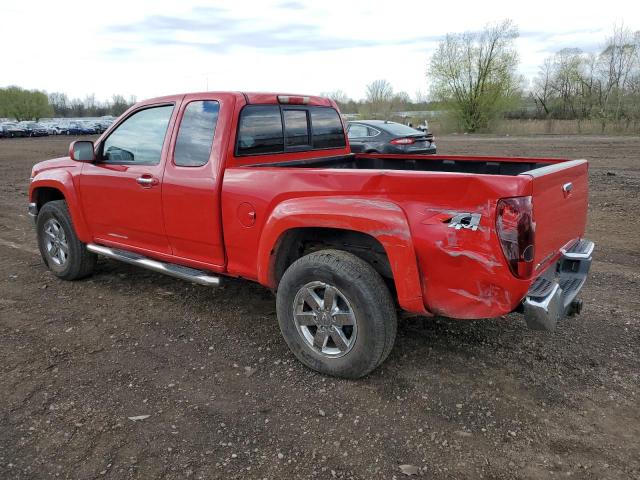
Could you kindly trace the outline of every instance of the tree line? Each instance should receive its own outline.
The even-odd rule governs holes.
[[[29,90],[14,86],[0,88],[0,117],[12,118],[18,121],[29,120],[38,120],[42,118],[61,117],[86,117],[119,116],[137,101],[133,95],[126,100],[124,96],[115,94],[108,101],[97,101],[94,94],[86,96],[84,99],[70,98],[65,94],[56,92],[48,94],[38,90]]]
[[[602,129],[611,124],[628,130],[630,125],[636,130],[640,129],[640,33],[616,26],[599,51],[590,54],[577,48],[565,48],[545,59],[534,79],[527,80],[518,73],[519,57],[515,44],[519,30],[509,19],[499,23],[488,25],[481,31],[448,34],[440,41],[427,66],[427,76],[430,86],[429,95],[418,92],[413,102],[406,92],[394,92],[392,85],[384,80],[377,80],[367,85],[364,100],[354,101],[341,91],[329,92],[324,95],[335,99],[344,113],[357,113],[365,117],[388,118],[397,111],[436,110],[450,114],[460,130],[470,132],[487,130],[495,120],[506,118],[593,120],[601,121]]]
[[[599,120],[604,127],[609,123],[628,126],[632,123],[636,125],[640,124],[640,32],[632,32],[622,27],[614,27],[613,33],[606,41],[602,49],[596,53],[587,53],[575,48],[565,48],[545,60],[541,67],[530,94],[535,103],[537,116],[542,118],[585,119]]]
[[[94,94],[86,96],[84,99],[76,98],[71,99],[64,93],[55,92],[48,95],[49,102],[56,117],[97,117],[109,115],[117,117],[123,113],[131,106],[136,103],[136,97],[132,96],[127,99],[122,95],[114,94],[108,101],[97,101]]]

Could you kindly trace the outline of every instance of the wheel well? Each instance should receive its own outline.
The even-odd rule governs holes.
[[[312,252],[329,248],[337,249],[354,254],[368,263],[383,277],[388,285],[393,286],[393,276],[390,263],[384,248],[378,240],[367,234],[360,232],[340,229],[307,227],[288,230],[282,235],[271,253],[271,275],[272,285],[277,286],[284,273],[290,265],[298,259]]]
[[[36,189],[34,193],[35,199],[34,199],[37,205],[39,211],[43,205],[51,201],[60,200],[64,200],[65,198],[62,192],[56,188],[50,187],[41,187]]]

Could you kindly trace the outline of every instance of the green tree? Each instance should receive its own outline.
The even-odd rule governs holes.
[[[14,118],[18,121],[29,120],[38,120],[41,118],[52,115],[53,110],[49,104],[47,95],[43,92],[35,90],[27,90],[14,86],[0,89],[0,116]]]
[[[445,104],[446,108],[454,113],[460,125],[465,131],[473,132],[486,128],[491,120],[507,109],[518,95],[520,79],[516,72],[518,61],[518,56],[514,44],[518,34],[517,28],[509,19],[497,24],[488,25],[480,32],[469,32],[458,34],[448,34],[439,44],[429,64],[427,75],[431,82],[431,91],[433,98]]]

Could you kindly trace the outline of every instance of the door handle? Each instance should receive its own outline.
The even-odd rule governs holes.
[[[149,176],[141,176],[136,179],[137,183],[144,187],[150,187],[158,184],[158,180],[156,178]]]

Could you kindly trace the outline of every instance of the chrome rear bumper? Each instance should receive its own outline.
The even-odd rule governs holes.
[[[549,268],[546,272],[535,280],[523,302],[524,315],[528,326],[533,329],[540,330],[553,330],[559,320],[566,316],[580,313],[583,304],[577,297],[586,280],[591,265],[594,246],[592,241],[581,239],[569,247],[561,250],[562,255],[554,267]]]

